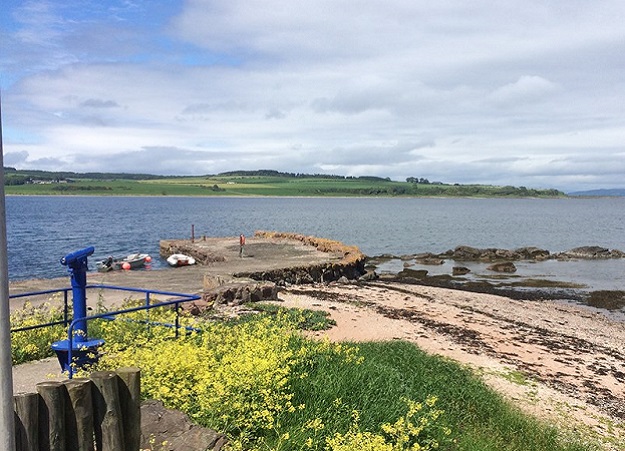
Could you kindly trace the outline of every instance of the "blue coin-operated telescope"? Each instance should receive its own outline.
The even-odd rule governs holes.
[[[66,255],[60,261],[62,265],[67,266],[70,274],[73,298],[73,329],[70,333],[70,338],[53,343],[52,348],[56,353],[63,371],[73,372],[74,370],[96,362],[98,355],[98,348],[103,344],[105,340],[88,337],[86,319],[87,315],[86,298],[86,275],[88,268],[88,256],[92,255],[95,247],[91,246]]]

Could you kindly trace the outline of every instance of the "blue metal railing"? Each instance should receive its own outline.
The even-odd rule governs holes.
[[[62,324],[68,328],[68,348],[67,365],[70,379],[72,378],[73,372],[71,364],[73,360],[74,330],[77,324],[96,319],[116,319],[116,316],[143,310],[148,311],[155,308],[174,306],[175,314],[175,320],[174,324],[163,323],[146,320],[140,321],[148,325],[156,325],[170,327],[175,329],[175,336],[178,337],[180,328],[184,328],[187,331],[198,330],[187,326],[180,326],[180,319],[179,306],[183,303],[199,300],[202,296],[174,292],[107,285],[87,285],[85,289],[115,290],[132,292],[145,294],[145,305],[97,314],[69,320],[68,301],[68,292],[72,290],[71,287],[10,295],[9,299],[37,296],[62,292],[64,293],[64,317],[62,321],[56,321],[18,328],[12,329],[10,333],[48,327]],[[157,295],[174,297],[175,299],[153,304],[152,305],[150,295]]]
[[[20,331],[24,331],[31,330],[39,328],[62,324],[67,327],[69,320],[68,297],[68,292],[72,290],[72,288],[62,288],[60,289],[55,289],[33,292],[10,295],[9,298],[13,299],[36,296],[56,293],[60,292],[64,292],[64,302],[63,321],[58,321],[49,323],[45,323],[40,325],[36,325],[13,329],[11,329],[11,333]]]

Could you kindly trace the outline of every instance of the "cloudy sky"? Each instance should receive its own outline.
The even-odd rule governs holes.
[[[0,17],[0,78],[5,166],[28,169],[198,175],[240,169],[272,169],[293,172],[383,176],[399,181],[411,176],[450,183],[481,183],[572,190],[625,187],[625,5],[622,0],[490,0],[312,0],[302,1],[252,0],[4,0]]]

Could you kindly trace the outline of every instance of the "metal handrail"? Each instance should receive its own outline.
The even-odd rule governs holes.
[[[67,326],[69,322],[68,315],[69,317],[68,304],[68,292],[72,290],[71,286],[70,288],[63,288],[16,294],[10,295],[9,298],[10,299],[25,297],[42,295],[47,294],[53,294],[59,292],[64,292],[64,298],[63,321],[59,321],[48,323],[44,323],[40,325],[29,326],[10,330],[11,333],[16,332],[22,331],[33,330],[38,328],[49,327],[54,325],[58,325],[62,324]]]
[[[68,292],[73,289],[70,287],[17,294],[10,295],[9,299],[50,294],[60,292],[64,292],[64,320],[19,328],[11,329],[11,333],[30,330],[58,325],[62,324],[66,326],[70,323],[68,309]],[[186,302],[200,299],[200,296],[166,291],[141,289],[130,287],[115,286],[111,285],[92,284],[86,286],[87,289],[92,288],[117,290],[146,293],[145,305],[150,305],[150,294],[160,295],[185,297],[179,302]]]
[[[64,320],[19,328],[11,329],[11,333],[21,331],[30,330],[62,324],[67,326],[69,321],[68,332],[68,345],[69,343],[67,362],[69,376],[70,380],[74,374],[71,365],[73,357],[74,328],[77,323],[97,319],[109,319],[116,316],[143,310],[147,311],[156,308],[174,305],[176,315],[174,324],[167,324],[155,322],[145,321],[146,324],[153,324],[175,328],[175,336],[178,337],[180,328],[179,313],[179,305],[183,303],[189,302],[201,299],[199,295],[188,294],[157,290],[149,290],[129,287],[125,287],[110,285],[87,285],[86,289],[92,288],[103,289],[127,291],[141,293],[145,293],[145,304],[141,306],[128,308],[115,311],[111,311],[79,318],[74,318],[70,323],[68,317],[68,299],[67,292],[73,288],[65,288],[48,290],[10,295],[9,298],[17,298],[31,296],[64,292]],[[177,299],[151,304],[149,296],[153,295],[159,295],[170,296],[180,298]],[[185,330],[198,330],[187,326],[184,326]]]

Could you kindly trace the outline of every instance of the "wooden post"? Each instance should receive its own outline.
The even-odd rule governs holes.
[[[39,451],[38,429],[39,425],[38,419],[39,397],[38,393],[18,393],[14,395],[16,438],[16,451]]]
[[[98,451],[119,451],[124,449],[123,425],[122,422],[120,402],[118,388],[118,378],[116,373],[108,371],[98,371],[91,373],[90,378],[93,382],[92,389],[92,395],[94,410],[94,424],[96,444]]]
[[[39,382],[36,386],[37,390],[41,398],[38,411],[39,421],[39,441],[40,449],[55,451],[66,451],[65,429],[64,401],[66,394],[64,383],[58,381]]]
[[[123,451],[139,451],[141,438],[141,408],[140,369],[135,367],[126,367],[115,370],[119,378],[119,391],[123,423],[125,446]]]
[[[191,227],[191,243],[194,243],[195,237],[194,228],[194,224],[192,224]]]
[[[90,380],[85,378],[75,378],[64,382],[68,396],[66,406],[66,437],[68,450],[83,451],[94,451],[94,429],[92,395],[92,384]]]

